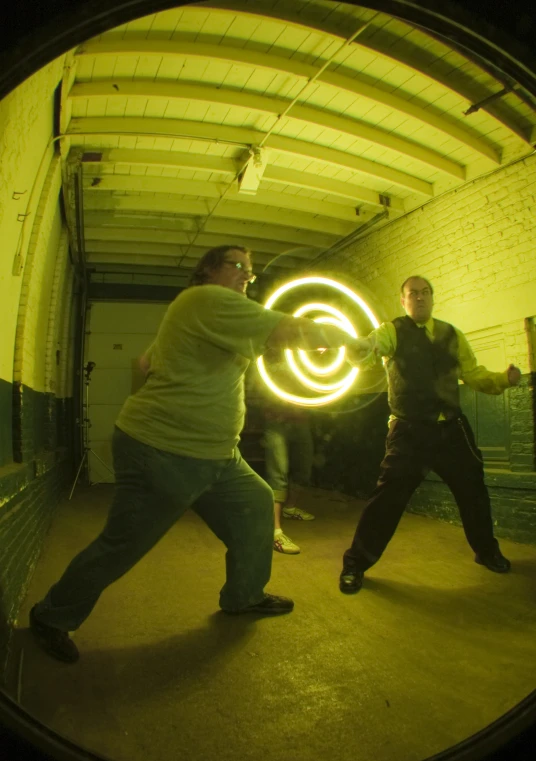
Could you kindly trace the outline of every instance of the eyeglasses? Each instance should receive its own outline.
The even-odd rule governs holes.
[[[254,283],[256,279],[256,276],[251,269],[247,269],[243,263],[238,261],[223,260],[223,263],[233,266],[237,269],[244,272],[247,277],[249,283]]]
[[[421,295],[425,297],[433,294],[432,293],[431,290],[427,287],[424,288],[420,290],[414,289],[410,290],[407,294],[407,297],[412,298],[416,298],[420,295]]]

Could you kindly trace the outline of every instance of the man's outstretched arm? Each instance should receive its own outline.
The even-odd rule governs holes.
[[[520,384],[521,374],[519,369],[511,363],[504,372],[494,372],[481,365],[477,365],[475,356],[464,334],[456,328],[458,340],[458,354],[460,366],[460,378],[474,390],[493,395],[498,395],[502,393],[509,387]]]
[[[340,328],[329,324],[323,325],[306,318],[298,318],[286,316],[278,324],[268,338],[266,345],[267,349],[285,349],[283,348],[310,350],[336,348],[346,346],[351,352],[357,356],[369,354],[371,349],[368,339],[354,338]]]

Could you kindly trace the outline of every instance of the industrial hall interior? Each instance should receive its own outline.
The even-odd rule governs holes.
[[[459,35],[417,3],[304,0],[209,0],[160,5],[64,44],[64,51],[0,92],[0,299],[0,687],[20,708],[57,734],[109,761],[237,760],[423,761],[476,735],[529,697],[536,687],[536,151],[536,70],[482,41],[469,10]]]

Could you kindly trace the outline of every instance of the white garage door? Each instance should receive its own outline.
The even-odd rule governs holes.
[[[168,305],[163,303],[95,302],[90,307],[87,326],[89,332],[84,367],[90,361],[96,364],[90,376],[89,391],[89,446],[91,450],[88,454],[90,483],[113,482],[111,447],[111,439],[116,418],[125,399],[139,388],[144,379],[139,368],[139,358],[152,342]],[[103,466],[98,457],[108,466]]]

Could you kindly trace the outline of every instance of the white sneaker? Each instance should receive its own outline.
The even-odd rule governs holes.
[[[284,507],[282,510],[282,514],[285,518],[289,519],[309,521],[314,520],[315,516],[297,507]]]
[[[274,535],[274,542],[273,546],[274,550],[286,554],[300,554],[300,549],[297,545],[293,543],[291,539],[282,532]]]

